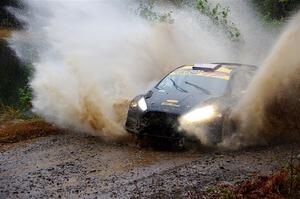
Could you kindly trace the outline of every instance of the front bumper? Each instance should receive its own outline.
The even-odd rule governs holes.
[[[178,117],[181,116],[175,114],[156,111],[148,111],[144,112],[129,110],[127,120],[125,126],[128,132],[142,136],[158,137],[162,138],[175,139],[186,137],[187,133],[184,132],[179,126]],[[217,118],[217,119],[201,125],[203,125],[214,137],[215,135],[218,137],[220,133],[221,135],[223,123],[223,118]]]
[[[126,125],[126,129],[131,133],[133,133],[142,136],[148,136],[165,138],[172,139],[177,139],[182,136],[182,132],[179,131],[178,116],[178,115],[167,113],[154,111],[150,111],[142,113],[138,113],[130,112],[129,110]]]

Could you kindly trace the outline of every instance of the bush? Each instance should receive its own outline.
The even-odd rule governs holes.
[[[22,115],[20,111],[14,107],[10,106],[5,106],[7,105],[0,104],[0,123],[10,121],[16,119],[22,119]]]
[[[30,71],[28,69],[25,64],[20,61],[13,50],[9,48],[9,47],[6,41],[0,39],[0,103],[7,105],[13,106],[17,106],[19,102],[19,96],[18,89],[23,87],[28,83],[28,79],[30,75]]]
[[[26,111],[30,110],[32,106],[31,102],[32,98],[32,89],[28,86],[30,85],[26,85],[22,88],[19,88],[19,99],[20,107],[22,111]]]
[[[222,7],[218,2],[215,6],[210,3],[206,0],[197,0],[197,9],[203,14],[209,17],[213,22],[215,24],[221,27],[229,36],[232,40],[234,40],[238,41],[241,34],[240,33],[238,29],[233,22],[231,22],[228,18],[228,17],[230,13],[230,8],[228,7]]]

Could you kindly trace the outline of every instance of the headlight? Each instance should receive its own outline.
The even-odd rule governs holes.
[[[130,107],[132,108],[136,108],[138,105],[137,101],[133,100],[130,102]]]
[[[143,97],[138,100],[138,104],[139,108],[143,111],[147,110],[147,105],[144,97]]]
[[[195,109],[182,116],[182,121],[191,123],[196,122],[201,122],[209,120],[215,117],[215,116],[219,116],[221,115],[217,113],[215,109],[212,105],[208,106],[207,106]]]
[[[139,107],[142,111],[148,110],[147,109],[147,105],[144,97],[142,97],[137,101],[133,100],[130,104],[130,107],[133,108]]]

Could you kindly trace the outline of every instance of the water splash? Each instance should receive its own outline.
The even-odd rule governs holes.
[[[300,99],[299,91],[300,59],[300,11],[289,24],[272,50],[262,65],[262,66],[250,85],[246,93],[231,115],[232,119],[239,125],[239,132],[223,141],[222,146],[237,148],[245,146],[278,142],[296,140],[300,138],[299,128],[300,126],[298,116],[300,113],[299,99]]]
[[[240,56],[245,52],[252,55],[258,51],[263,52],[268,46],[261,47],[262,43],[258,42],[254,45],[245,45],[253,42],[253,36],[251,40],[246,36],[249,29],[241,29],[245,42],[238,47],[219,31],[219,27],[212,23],[209,18],[200,14],[191,8],[158,7],[163,11],[172,9],[173,24],[153,24],[137,15],[135,11],[139,4],[134,1],[48,1],[26,0],[28,12],[22,13],[18,12],[14,13],[28,23],[27,32],[19,32],[14,34],[10,41],[19,56],[34,62],[34,75],[31,85],[34,91],[33,110],[47,120],[60,126],[109,138],[118,137],[127,134],[123,129],[124,118],[128,101],[137,94],[142,93],[169,70],[177,66],[188,63],[225,61],[250,62],[257,63],[258,59],[254,56]],[[247,19],[245,13],[236,12],[232,11],[238,28],[245,27],[244,23]],[[245,3],[239,1],[238,5],[247,8]],[[24,49],[29,48],[34,56]]]

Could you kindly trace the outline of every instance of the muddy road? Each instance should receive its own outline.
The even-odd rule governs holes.
[[[236,183],[243,179],[251,177],[253,173],[266,174],[281,166],[289,159],[292,149],[297,153],[300,153],[300,144],[268,147],[231,152],[223,152],[196,147],[183,152],[157,151],[147,148],[140,148],[134,145],[107,143],[97,138],[85,135],[65,133],[67,134],[55,135],[29,140],[0,147],[0,198],[97,198],[114,198],[167,197],[201,196],[201,192],[205,187],[219,183]]]

